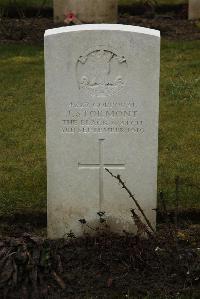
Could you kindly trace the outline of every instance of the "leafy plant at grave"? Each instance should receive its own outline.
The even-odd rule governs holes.
[[[63,290],[65,288],[65,284],[62,279],[58,273],[61,272],[61,263],[60,256],[56,255],[50,246],[48,240],[44,240],[41,238],[32,236],[28,234],[24,234],[21,238],[6,238],[5,240],[1,240],[0,245],[0,266],[1,270],[0,277],[0,291],[4,298],[20,285],[24,284],[23,294],[23,298],[33,298],[28,296],[30,288],[33,295],[36,296],[41,292],[41,286],[44,297],[47,292],[47,286],[42,286],[40,285],[46,275],[50,275],[57,283]]]
[[[98,211],[100,212],[97,212],[98,217],[99,215],[99,220],[100,226],[98,227],[93,228],[95,227],[93,227],[89,224],[88,223],[86,220],[87,219],[82,218],[84,219],[79,219],[79,222],[82,224],[83,228],[86,227],[93,231],[99,232],[101,229],[102,224],[106,222],[106,219],[104,217],[106,213],[104,212]],[[108,228],[107,224],[106,227],[107,228]],[[104,226],[103,229],[105,228]]]
[[[100,212],[102,211],[98,212],[97,214],[100,218],[100,223],[104,223],[106,221],[104,217],[105,216],[105,212]]]

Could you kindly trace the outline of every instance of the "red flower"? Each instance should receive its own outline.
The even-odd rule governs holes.
[[[74,12],[66,12],[64,16],[65,18],[64,17],[64,22],[66,25],[70,25],[74,24],[76,25],[81,24],[81,21],[79,20]]]
[[[66,18],[69,22],[73,22],[76,18],[76,16],[73,12],[69,12],[66,16]]]

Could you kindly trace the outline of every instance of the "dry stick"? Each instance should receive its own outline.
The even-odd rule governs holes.
[[[6,25],[4,20],[5,20],[8,15],[8,11],[3,8],[1,8],[0,11],[0,28],[5,36],[8,37],[9,37],[9,35],[7,25]]]
[[[130,197],[131,198],[132,198],[138,209],[140,211],[144,218],[147,224],[152,231],[153,232],[155,233],[155,231],[152,226],[150,222],[146,216],[143,210],[136,199],[135,198],[133,194],[131,192],[126,186],[122,179],[121,179],[120,175],[115,176],[109,169],[105,168],[105,170],[109,173],[110,173],[111,176],[117,179],[122,186],[122,188],[126,190],[128,193]]]
[[[24,35],[24,22],[22,21],[25,17],[24,11],[23,10],[17,2],[18,1],[14,0],[13,1],[12,5],[16,8],[18,15],[20,23],[21,21],[22,27],[20,32],[21,36],[20,34],[20,39],[22,39]],[[15,23],[14,18],[13,20],[9,29],[10,29],[8,34],[7,36],[11,38],[13,38],[14,35],[13,35],[15,28]]]
[[[164,216],[162,217],[164,217],[164,221],[169,224],[169,219],[168,212],[165,199],[164,193],[161,191],[159,195],[160,195],[160,202],[162,205],[162,212]]]
[[[55,280],[58,284],[63,290],[66,289],[66,285],[62,278],[54,271],[52,272],[52,276],[53,276]]]
[[[47,4],[47,0],[43,0],[43,1],[38,9],[38,10],[30,25],[31,30],[32,29],[35,22],[38,17],[39,17],[42,10],[45,6]]]
[[[175,180],[176,189],[175,192],[176,196],[176,200],[175,215],[175,220],[176,230],[178,227],[178,220],[179,204],[179,190],[180,182],[180,178],[178,175]]]
[[[158,4],[157,0],[146,0],[145,2],[144,0],[144,5],[146,3],[150,5],[151,6],[158,6]]]
[[[146,224],[143,223],[140,218],[135,212],[133,208],[131,211],[132,215],[134,221],[136,226],[137,226],[138,231],[138,235],[141,235],[142,232],[144,232],[151,237],[152,237],[152,232],[151,234]]]
[[[199,189],[200,191],[200,186],[196,185],[197,184],[187,183],[182,183],[182,185],[189,187],[193,187]]]

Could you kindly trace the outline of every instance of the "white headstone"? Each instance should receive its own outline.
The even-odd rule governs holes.
[[[79,220],[86,219],[91,227],[95,228],[99,226],[99,219],[98,212],[105,212],[105,218],[111,230],[120,233],[124,230],[131,232],[135,230],[130,210],[135,207],[133,201],[104,168],[109,168],[115,175],[120,174],[144,210],[151,223],[155,227],[155,214],[157,191],[158,120],[159,110],[159,75],[160,53],[160,36],[159,31],[138,27],[122,25],[79,25],[75,26],[47,30],[45,34],[46,93],[47,162],[48,178],[48,233],[51,238],[62,237],[71,231],[76,235],[82,235],[84,227]]]
[[[54,0],[54,23],[63,22],[70,13],[73,13],[77,18],[77,19],[83,23],[117,23],[118,11],[118,0]]]
[[[200,19],[200,0],[189,0],[189,18],[190,20],[195,19]]]

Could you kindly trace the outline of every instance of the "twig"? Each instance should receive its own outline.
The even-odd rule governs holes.
[[[109,169],[105,168],[106,171],[113,177],[117,179],[122,186],[122,189],[125,189],[128,193],[130,197],[131,198],[132,198],[138,209],[140,211],[144,218],[148,226],[152,231],[154,234],[155,232],[155,231],[150,222],[145,214],[143,210],[136,199],[135,198],[133,194],[131,192],[126,186],[122,179],[121,179],[120,175],[115,176]]]
[[[160,195],[161,210],[163,214],[164,220],[168,225],[169,223],[169,217],[167,208],[165,198],[164,193],[161,191],[159,195]]]
[[[177,229],[178,226],[178,218],[179,202],[179,190],[180,182],[180,178],[178,175],[175,180],[176,189],[175,192],[176,196],[176,200],[175,215],[175,223]]]
[[[191,187],[192,188],[196,188],[200,190],[200,186],[197,185],[192,183],[182,183],[183,186]]]
[[[140,236],[141,235],[143,234],[141,233],[145,233],[151,237],[152,235],[149,231],[147,226],[142,222],[139,216],[135,213],[134,209],[131,210],[131,211],[133,219],[138,230],[137,234]]]
[[[54,278],[58,284],[63,290],[67,288],[66,287],[65,283],[61,277],[59,276],[58,275],[54,270],[52,273],[52,274]]]
[[[98,230],[94,228],[89,225],[88,224],[86,220],[84,219],[80,219],[79,222],[83,225],[84,225],[90,229],[96,231]]]
[[[8,17],[8,10],[5,10],[5,8],[1,8],[0,11],[0,29],[1,29],[3,34],[7,37],[9,37],[8,29],[6,24],[4,20]]]
[[[32,30],[34,24],[37,18],[39,17],[42,10],[45,6],[47,4],[47,0],[43,0],[43,1],[39,7],[38,6],[38,10],[30,25],[30,29]]]

